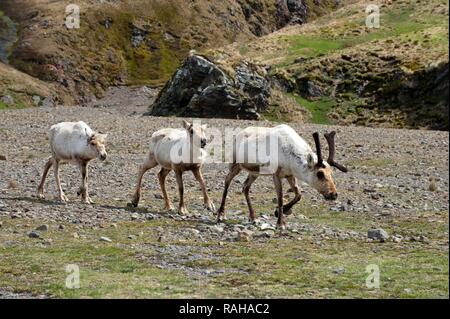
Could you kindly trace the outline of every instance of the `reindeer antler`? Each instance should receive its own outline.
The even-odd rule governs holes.
[[[332,166],[333,166],[345,173],[348,172],[348,169],[334,160],[335,154],[335,137],[336,133],[337,132],[333,131],[332,132],[324,134],[329,146],[329,156],[327,161],[331,167]]]
[[[320,136],[318,132],[315,132],[313,135],[316,147],[316,149],[318,160],[318,164],[316,165],[321,165],[323,164],[323,160],[320,141]]]

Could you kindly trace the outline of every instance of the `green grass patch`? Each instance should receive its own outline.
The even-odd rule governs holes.
[[[343,47],[342,43],[328,39],[317,38],[302,36],[298,36],[291,39],[290,55],[300,56],[308,58],[313,57],[333,51],[339,49]]]
[[[289,298],[448,298],[448,252],[442,244],[446,242],[448,234],[448,212],[437,214],[429,212],[416,216],[400,216],[381,220],[373,215],[345,212],[331,213],[326,205],[316,205],[304,200],[295,209],[296,213],[287,219],[292,222],[300,212],[306,216],[300,223],[312,226],[320,225],[343,231],[353,230],[362,233],[375,226],[384,228],[391,234],[427,234],[431,243],[403,242],[369,243],[362,239],[352,240],[323,239],[312,231],[303,232],[297,235],[302,238],[277,236],[263,241],[256,240],[248,243],[225,241],[220,249],[215,248],[220,238],[211,238],[205,242],[188,237],[158,241],[158,228],[162,226],[165,234],[200,225],[197,221],[180,222],[165,218],[144,222],[120,222],[116,226],[97,229],[78,229],[71,223],[62,231],[52,224],[49,231],[42,233],[43,239],[53,239],[51,244],[27,237],[26,233],[41,223],[34,221],[24,224],[22,220],[2,219],[3,224],[0,233],[2,260],[0,264],[0,288],[12,288],[15,292],[44,293],[54,297],[67,298]],[[189,253],[200,254],[195,258],[183,261],[186,254],[183,249],[179,250],[178,270],[158,267],[148,260],[159,250],[170,247],[187,248]],[[68,274],[65,267],[69,264],[77,264],[80,270],[80,289],[68,289],[65,285]],[[380,270],[380,289],[370,289],[366,287],[367,265],[377,265]],[[180,268],[188,266],[200,270],[222,270],[216,276],[203,275],[200,280],[190,276]],[[254,205],[258,212],[272,214],[274,206],[270,200],[260,200]],[[230,199],[230,209],[235,208],[246,210],[242,195],[237,195]],[[112,239],[113,243],[99,242],[99,236],[106,236]],[[76,230],[81,237],[76,239],[71,234]],[[262,198],[271,198],[270,194],[260,194]],[[136,235],[132,240],[127,237],[131,234]],[[209,253],[205,253],[205,248],[209,248]],[[344,269],[338,274],[336,269]],[[161,261],[166,257],[158,256]]]
[[[312,116],[310,121],[315,124],[321,124],[328,125],[333,124],[332,120],[328,116],[328,114],[332,109],[335,104],[334,99],[326,97],[312,101],[306,99],[298,96],[297,95],[293,95],[296,101],[302,106],[306,108],[310,112]]]
[[[403,35],[409,34],[413,35],[420,31],[433,27],[440,26],[448,29],[448,17],[437,14],[429,14],[418,15],[417,4],[412,3],[404,7],[399,7],[395,6],[381,12],[380,21],[381,28],[367,29],[365,25],[365,19],[355,18],[350,15],[345,23],[332,27],[324,26],[317,34],[305,34],[294,36],[283,37],[280,41],[287,43],[288,47],[287,55],[283,62],[278,65],[278,67],[286,67],[293,63],[297,57],[312,58],[327,54],[347,48],[377,40],[382,40]],[[335,37],[340,33],[345,33],[345,36]]]

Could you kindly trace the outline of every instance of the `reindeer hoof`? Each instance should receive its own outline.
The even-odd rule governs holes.
[[[217,218],[217,221],[215,222],[220,223],[224,222],[228,219],[227,218],[225,215],[219,214]]]
[[[175,209],[173,205],[166,205],[163,210],[166,211],[171,212],[175,211]]]
[[[284,231],[288,229],[287,228],[285,224],[277,224],[277,229],[282,230],[280,231]]]
[[[290,210],[283,212],[283,214],[287,216],[292,215],[293,212],[292,209],[288,209]],[[274,213],[274,216],[278,218],[279,215],[278,208],[277,208]]]
[[[216,211],[215,205],[211,202],[207,204],[205,204],[205,208],[210,212],[212,212]]]
[[[189,210],[188,212],[187,208],[183,207],[184,208],[179,208],[178,210],[178,214],[183,215],[189,215]]]
[[[43,193],[38,193],[37,196],[37,198],[41,199],[45,199],[45,197]]]
[[[67,204],[69,202],[68,198],[64,195],[58,197],[58,201],[63,204]]]

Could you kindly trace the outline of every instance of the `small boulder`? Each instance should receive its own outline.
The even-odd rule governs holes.
[[[388,233],[384,230],[380,228],[376,229],[372,229],[368,231],[368,238],[373,240],[377,240],[381,242],[385,242],[389,237]]]
[[[34,239],[40,238],[40,233],[36,231],[30,231],[32,232],[28,233],[28,237],[31,238],[36,238]]]

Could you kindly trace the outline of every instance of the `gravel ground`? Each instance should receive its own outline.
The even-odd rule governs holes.
[[[96,106],[82,107],[35,108],[20,110],[8,110],[0,112],[0,185],[0,218],[19,218],[37,220],[43,223],[77,224],[79,228],[95,229],[103,225],[132,220],[137,222],[149,219],[165,218],[200,222],[197,228],[173,228],[160,230],[166,239],[197,236],[201,240],[235,240],[239,233],[246,230],[254,233],[254,240],[263,241],[275,234],[271,228],[277,223],[271,211],[258,212],[260,219],[259,225],[250,225],[247,221],[247,209],[243,196],[240,192],[246,176],[242,172],[233,184],[230,195],[229,217],[238,223],[215,226],[213,214],[204,211],[201,204],[201,192],[191,173],[184,176],[190,215],[181,217],[174,213],[161,212],[163,205],[156,177],[158,168],[148,172],[145,178],[141,206],[146,209],[132,210],[126,207],[134,190],[138,164],[142,162],[146,154],[148,141],[152,133],[160,128],[181,126],[181,118],[160,118],[141,116],[146,109],[144,104],[128,106],[119,103],[113,104],[99,102]],[[337,132],[337,159],[351,169],[347,174],[336,172],[335,177],[339,192],[339,201],[326,204],[318,193],[306,186],[302,187],[303,197],[311,206],[328,205],[331,211],[370,214],[383,218],[395,216],[416,216],[425,212],[438,213],[448,210],[449,200],[448,168],[449,156],[449,132],[378,129],[355,127],[328,127],[306,124],[291,124],[295,129],[312,144],[313,131],[325,132],[334,128]],[[51,170],[47,179],[45,200],[39,200],[35,195],[45,162],[50,155],[47,133],[50,126],[61,121],[86,121],[93,129],[109,134],[108,151],[109,157],[105,162],[93,161],[90,167],[90,192],[95,204],[91,206],[84,205],[76,195],[80,180],[78,169],[70,165],[63,165],[61,175],[63,188],[70,201],[66,206],[55,201],[55,183]],[[352,231],[343,231],[330,227],[304,223],[287,219],[289,230],[280,240],[298,237],[299,233],[306,231],[314,234],[319,238],[329,238],[366,240],[367,233]],[[214,258],[213,248],[207,248],[199,255],[190,255],[188,251],[170,245],[166,247],[149,247],[156,250],[159,257],[148,261],[162,267],[181,269],[179,258],[185,261],[191,258]],[[211,164],[204,167],[205,179],[217,207],[228,164]],[[251,190],[256,203],[271,203],[275,196],[271,178],[259,178]],[[203,121],[223,131],[227,127],[233,126],[243,128],[256,122],[209,119]],[[175,179],[172,173],[168,180],[168,190],[176,206],[177,194]],[[187,269],[183,266],[188,275],[205,276],[205,270]],[[210,270],[206,275],[221,274],[221,269]],[[13,294],[0,291],[0,296],[14,298]],[[430,191],[430,180],[435,180],[436,190]],[[303,217],[298,208],[295,212],[297,217]],[[259,125],[272,125],[260,121]],[[448,249],[448,242],[443,245]]]
[[[97,219],[105,218],[114,221],[130,218],[130,213],[123,205],[134,191],[137,168],[145,157],[150,136],[155,131],[164,127],[181,127],[181,120],[177,118],[157,118],[143,116],[125,109],[112,108],[61,107],[52,109],[33,109],[5,111],[1,112],[0,143],[0,155],[7,159],[0,162],[0,214],[24,216],[63,221],[78,218],[89,224],[95,224]],[[311,143],[313,131],[337,130],[337,158],[351,169],[347,174],[336,172],[335,177],[339,192],[339,200],[330,204],[332,210],[354,211],[373,214],[414,214],[425,211],[443,211],[448,209],[448,147],[449,137],[447,132],[377,129],[354,127],[326,127],[307,124],[292,124],[294,128]],[[67,207],[52,200],[56,196],[53,174],[49,173],[46,190],[47,201],[41,202],[34,197],[46,159],[50,156],[47,133],[50,126],[61,121],[72,121],[83,120],[95,129],[109,134],[108,147],[109,158],[105,162],[93,161],[90,167],[90,183],[91,197],[101,203],[109,203],[111,207],[81,205],[76,197],[76,191],[80,181],[78,169],[71,165],[63,165],[62,170],[62,184],[71,202]],[[228,164],[211,164],[204,167],[205,177],[211,192],[221,192]],[[145,176],[143,202],[158,207],[161,203],[159,186],[154,179],[159,169],[154,169]],[[223,130],[231,125],[241,128],[258,123],[247,121],[237,121],[210,119],[204,120],[209,126]],[[269,192],[273,189],[271,178],[259,178],[252,189],[254,193]],[[323,202],[321,197],[313,190],[303,186],[304,197],[317,202]],[[191,174],[186,174],[185,183],[188,194],[192,189],[199,190]],[[241,184],[245,179],[245,174],[241,173],[233,185],[234,191],[240,191]],[[168,184],[172,197],[176,197],[175,180],[171,173]],[[436,179],[437,192],[429,191],[430,179]],[[189,200],[189,206],[199,208],[199,200]],[[260,125],[271,125],[260,121]]]

